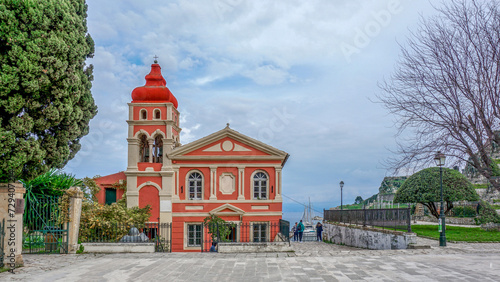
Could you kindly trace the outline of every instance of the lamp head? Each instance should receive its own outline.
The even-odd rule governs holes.
[[[340,188],[342,189],[344,185],[344,183],[342,180],[340,183]]]
[[[444,154],[439,151],[435,154],[434,160],[437,166],[444,166],[445,164],[445,160],[446,158]]]

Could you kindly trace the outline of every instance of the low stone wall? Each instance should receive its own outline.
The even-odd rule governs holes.
[[[85,253],[155,253],[155,247],[154,243],[82,243]]]
[[[450,217],[446,217],[445,220],[447,224],[466,225],[476,225],[474,218],[468,218]],[[417,220],[421,221],[430,222],[436,222],[437,224],[438,220],[435,217],[425,216],[417,219]]]
[[[287,242],[263,242],[241,243],[224,243],[220,242],[218,248],[219,253],[250,253],[273,252],[286,252],[293,251],[289,243]]]
[[[398,231],[386,230],[374,228],[349,225],[324,223],[323,225],[324,233],[323,238],[336,244],[341,244],[355,247],[380,250],[385,249],[407,249],[410,244],[416,244],[416,234]]]

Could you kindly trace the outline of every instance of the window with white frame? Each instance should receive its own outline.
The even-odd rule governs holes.
[[[154,112],[154,119],[160,119],[161,117],[161,113],[160,109],[155,109]]]
[[[197,246],[201,246],[202,226],[201,224],[187,224],[187,246],[190,247]]]
[[[145,120],[147,120],[147,110],[145,109],[141,109],[140,114],[140,119]]]
[[[190,200],[201,200],[202,198],[203,178],[200,172],[194,172],[189,175],[188,180],[188,190],[189,194],[188,196]]]
[[[253,223],[253,241],[256,242],[266,242],[267,240],[267,224],[265,223]]]
[[[254,194],[253,198],[256,199],[267,199],[267,186],[268,178],[266,174],[262,172],[258,172],[254,174],[253,179],[253,188]]]

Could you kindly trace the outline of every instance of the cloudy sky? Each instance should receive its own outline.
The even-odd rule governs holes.
[[[83,148],[64,170],[80,177],[111,174],[126,169],[128,104],[133,89],[145,83],[144,77],[149,71],[154,55],[158,56],[167,85],[178,100],[182,126],[181,143],[185,144],[224,128],[228,121],[233,129],[285,151],[291,155],[283,171],[283,195],[304,203],[310,198],[316,210],[340,205],[339,181],[344,180],[344,203],[352,203],[356,196],[368,197],[376,193],[384,176],[391,176],[381,163],[390,155],[389,149],[395,146],[393,120],[380,105],[371,101],[379,91],[376,83],[390,76],[398,59],[400,47],[411,30],[415,30],[420,16],[430,16],[436,12],[428,1],[387,0],[369,1],[342,0],[328,1],[294,1],[192,0],[186,1],[126,0],[114,1],[88,0],[88,30],[95,41],[95,57],[88,61],[95,67],[92,91],[100,112],[91,122],[91,132],[82,141]],[[295,221],[304,208],[290,199],[284,198],[284,218]]]

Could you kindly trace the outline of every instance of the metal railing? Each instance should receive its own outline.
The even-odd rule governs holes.
[[[324,220],[326,221],[365,226],[380,227],[384,229],[389,228],[404,230],[411,232],[411,212],[410,208],[401,208],[397,209],[368,209],[346,210],[324,210]]]
[[[220,225],[206,225],[202,224],[202,233],[203,238],[201,244],[201,248],[202,252],[208,252],[213,242],[222,243],[257,243],[280,242],[286,242],[290,243],[290,239],[289,235],[290,225],[288,221],[282,220],[278,222],[250,222],[228,223]]]
[[[80,225],[79,236],[79,241],[82,243],[155,243],[155,248],[157,252],[171,252],[171,223],[147,223],[143,224],[123,223],[94,223],[84,223]]]

